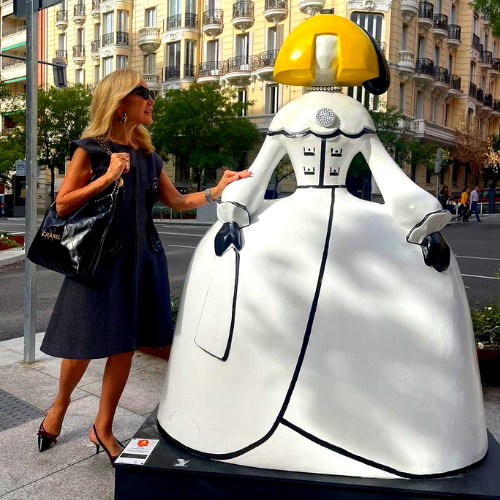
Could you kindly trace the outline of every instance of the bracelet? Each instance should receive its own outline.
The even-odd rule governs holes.
[[[210,191],[210,189],[205,189],[204,193],[205,195],[205,199],[207,203],[210,203],[214,201]]]

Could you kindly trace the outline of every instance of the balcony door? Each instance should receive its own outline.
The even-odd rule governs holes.
[[[179,68],[181,63],[180,64],[181,49],[180,42],[174,42],[176,43],[172,43],[168,44],[167,55],[168,66],[171,67],[175,67]]]
[[[169,15],[170,17],[179,15],[182,13],[181,10],[181,1],[179,0],[170,0],[169,7]]]
[[[245,65],[249,64],[250,48],[250,36],[248,32],[244,34],[238,35],[236,37],[236,57],[238,57],[241,65]]]
[[[219,61],[219,41],[218,39],[210,41],[207,41],[206,52],[206,62],[211,62],[218,63]]]
[[[145,27],[156,27],[157,20],[156,17],[156,7],[146,9],[145,14]]]
[[[114,12],[110,12],[103,15],[103,40],[102,45],[104,46],[113,44],[114,30]]]

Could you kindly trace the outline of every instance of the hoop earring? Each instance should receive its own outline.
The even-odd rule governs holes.
[[[122,118],[118,117],[118,121],[123,124],[124,123],[126,122],[127,118],[127,116],[125,112],[123,112],[123,116],[121,117]]]

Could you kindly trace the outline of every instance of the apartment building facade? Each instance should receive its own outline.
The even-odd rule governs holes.
[[[409,139],[437,142],[444,147],[452,148],[455,142],[453,129],[466,120],[476,120],[483,136],[498,133],[500,128],[500,103],[498,39],[491,35],[488,18],[472,10],[466,0],[346,0],[68,0],[47,10],[46,34],[48,59],[61,56],[68,61],[68,81],[92,86],[116,68],[130,66],[141,70],[151,89],[160,92],[167,89],[185,87],[196,77],[199,83],[235,87],[239,101],[255,101],[247,116],[264,134],[277,110],[290,101],[302,95],[307,89],[278,84],[273,81],[272,76],[277,53],[286,36],[300,23],[323,8],[333,8],[336,14],[351,19],[372,33],[385,52],[391,72],[391,86],[387,94],[378,98],[367,94],[362,87],[344,90],[374,110],[383,102],[404,112]],[[436,178],[419,164],[413,164],[406,173],[429,192],[435,189]],[[463,166],[446,170],[440,180],[458,192],[467,182]],[[173,170],[168,173],[176,180]]]

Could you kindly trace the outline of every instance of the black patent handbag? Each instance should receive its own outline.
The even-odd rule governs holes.
[[[56,212],[56,201],[50,205],[27,253],[27,257],[31,262],[70,277],[90,277],[94,275],[103,250],[106,237],[113,223],[119,201],[123,195],[123,179],[120,178],[103,191],[89,200],[66,218],[62,218]],[[112,153],[100,138],[96,140],[110,157]]]

